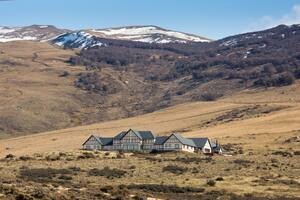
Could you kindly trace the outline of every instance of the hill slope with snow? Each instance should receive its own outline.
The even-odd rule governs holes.
[[[211,40],[203,37],[191,34],[184,33],[176,31],[168,30],[155,26],[130,26],[126,27],[115,28],[103,29],[93,29],[88,31],[97,36],[105,38],[123,40],[127,40],[140,42],[155,43],[173,43],[178,42],[176,43],[197,42],[210,42]]]
[[[139,42],[160,44],[171,43],[207,42],[210,42],[211,40],[203,37],[191,34],[168,30],[155,26],[131,26],[116,28],[101,29],[71,30],[61,29],[48,25],[31,25],[33,26],[17,27],[0,26],[0,42],[6,42],[23,40],[42,41],[48,41],[64,48],[86,48],[94,46],[101,46],[106,45],[104,40],[119,40]]]
[[[14,27],[0,26],[0,42],[6,42],[24,40],[42,41],[46,41],[54,38],[61,34],[62,34],[69,31],[64,29],[60,29],[50,25],[31,25],[33,26],[18,27]]]

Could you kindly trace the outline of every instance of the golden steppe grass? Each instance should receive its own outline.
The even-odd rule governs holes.
[[[275,145],[274,140],[280,136],[287,138],[294,135],[300,128],[300,96],[298,95],[300,91],[299,84],[280,88],[253,90],[244,91],[229,97],[227,97],[214,102],[196,102],[183,104],[140,116],[124,119],[111,121],[55,131],[9,139],[0,140],[0,155],[3,156],[9,153],[20,155],[24,154],[40,153],[52,151],[70,151],[80,149],[82,144],[89,135],[93,134],[103,136],[112,136],[121,131],[131,128],[142,130],[150,130],[159,135],[165,135],[175,131],[181,133],[187,137],[206,137],[219,139],[223,143],[230,143],[243,141],[254,149],[268,145]],[[259,105],[273,107],[282,107],[282,109],[273,111],[266,114],[262,113],[258,115],[234,119],[225,122],[217,121],[211,125],[207,126],[202,126],[206,122],[214,119],[219,116],[238,108],[240,109]],[[254,136],[263,138],[264,139],[251,140],[247,139]]]

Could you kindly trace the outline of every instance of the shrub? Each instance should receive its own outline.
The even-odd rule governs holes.
[[[125,157],[124,153],[121,151],[118,152],[116,157],[119,159],[121,159]]]
[[[71,176],[61,175],[57,178],[63,180],[72,180],[72,177]]]
[[[60,160],[60,156],[55,154],[50,154],[52,155],[47,155],[46,158],[47,161],[55,161]]]
[[[272,75],[274,76],[269,77],[265,77],[261,78],[254,82],[254,85],[261,86],[271,87],[274,86],[284,86],[293,84],[295,80],[295,78],[293,74],[289,72],[283,72],[283,73]]]
[[[276,151],[271,153],[273,154],[271,155],[280,155],[284,157],[292,157],[293,156],[292,153],[285,151]]]
[[[203,188],[185,187],[181,187],[174,185],[170,185],[152,184],[131,184],[127,186],[126,187],[130,190],[135,189],[152,192],[165,193],[201,193],[205,191],[205,189]]]
[[[25,167],[24,167],[20,169],[20,178],[21,178],[28,181],[41,182],[48,182],[50,181],[58,175],[68,175],[72,174],[72,171],[68,169],[63,169],[45,168],[38,168],[32,169]]]
[[[120,178],[126,175],[127,172],[123,170],[115,169],[111,169],[108,167],[104,167],[103,169],[99,169],[95,168],[90,170],[89,173],[89,175],[94,176],[103,176],[110,179],[116,178]]]
[[[233,163],[244,166],[245,167],[249,167],[251,163],[254,163],[252,161],[241,159],[237,159],[233,161]]]
[[[32,159],[32,158],[26,155],[24,156],[20,156],[19,159],[23,161],[26,161]]]
[[[45,198],[45,195],[42,188],[40,187],[36,187],[38,188],[34,188],[34,190],[32,194],[30,195],[33,197],[38,199],[42,199]]]
[[[91,152],[84,152],[76,158],[81,159],[90,159],[95,158],[95,155]]]
[[[67,71],[65,71],[59,76],[62,77],[66,77],[70,75],[71,74]]]
[[[175,165],[169,165],[163,168],[163,172],[168,172],[179,175],[179,174],[183,174],[183,173],[187,172],[188,169],[184,167],[182,167]]]
[[[224,181],[224,178],[222,177],[218,177],[217,176],[216,181]]]
[[[16,157],[12,154],[9,154],[5,156],[5,159],[14,159]]]
[[[132,170],[136,169],[136,166],[133,165],[128,168]]]
[[[212,186],[210,187],[215,186],[216,182],[213,180],[208,180],[207,183],[207,185]]]
[[[191,171],[194,175],[195,174],[199,173],[199,172],[198,168],[194,167],[193,167]]]
[[[295,78],[300,79],[300,69],[296,69],[294,73],[295,77]]]
[[[79,167],[69,167],[68,169],[74,172],[80,172],[81,170],[81,168]]]
[[[105,192],[103,193],[108,193],[112,191],[113,189],[114,191],[114,187],[112,186],[111,186],[107,185],[109,186],[105,186],[101,188],[100,187],[100,191]]]
[[[206,93],[205,93],[201,95],[201,99],[205,101],[214,101],[219,98],[223,96],[222,94],[212,93],[213,92],[208,92]]]
[[[17,194],[15,199],[18,200],[32,200],[32,199],[29,195],[23,194]]]
[[[206,157],[202,158],[198,157],[176,157],[175,161],[181,162],[184,163],[196,162],[195,163],[205,162],[207,163],[212,161],[213,160],[212,157]]]

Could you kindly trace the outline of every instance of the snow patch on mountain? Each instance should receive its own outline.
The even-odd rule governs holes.
[[[95,29],[89,30],[92,32],[99,35],[100,36],[105,38],[116,39],[136,41],[142,42],[153,43],[172,43],[176,42],[180,43],[193,42],[208,42],[212,41],[203,37],[185,33],[174,31],[164,29],[154,26],[132,26],[130,27],[113,28],[105,29]]]
[[[75,48],[83,48],[97,46],[106,46],[105,44],[99,41],[92,35],[83,31],[79,31],[77,32],[72,32],[61,35],[54,39],[52,42],[57,45],[62,47]]]
[[[66,32],[67,31],[63,29],[59,29],[53,26],[47,25],[31,25],[33,26],[18,27],[14,27],[0,26],[0,42],[7,42],[25,40],[41,41],[46,41],[61,34]]]
[[[10,33],[16,31],[16,29],[8,27],[0,27],[0,34],[5,34]]]

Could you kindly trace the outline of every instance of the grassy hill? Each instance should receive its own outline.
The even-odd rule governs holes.
[[[25,153],[28,154],[39,152],[60,151],[68,151],[81,149],[81,145],[88,136],[92,134],[106,136],[112,136],[120,131],[132,128],[143,130],[151,130],[160,135],[168,134],[172,132],[179,132],[186,136],[205,136],[218,139],[223,143],[229,143],[240,142],[253,148],[264,148],[265,145],[277,145],[275,141],[278,137],[286,138],[294,136],[300,129],[300,109],[299,84],[278,88],[273,88],[257,90],[249,90],[238,93],[230,97],[224,98],[214,102],[196,102],[183,104],[157,111],[152,113],[130,118],[105,122],[55,131],[15,138],[10,139],[0,140],[0,154],[3,156],[9,153],[20,155]],[[257,138],[249,141],[249,137]],[[40,143],[44,145],[36,145]]]

